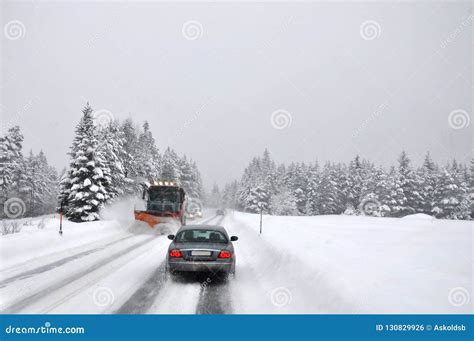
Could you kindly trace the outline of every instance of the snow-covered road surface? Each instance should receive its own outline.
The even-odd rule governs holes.
[[[169,241],[165,235],[170,232],[166,229],[158,235],[155,230],[146,231],[139,225],[136,232],[132,232],[134,227],[129,228],[127,232],[123,232],[124,229],[114,229],[116,234],[111,235],[107,232],[108,237],[63,251],[56,252],[22,262],[17,266],[2,266],[0,273],[0,293],[2,313],[147,313],[153,303],[153,299],[158,293],[167,279],[164,270],[164,262]],[[199,221],[199,223],[218,221],[217,216]],[[6,254],[12,250],[4,250]],[[4,263],[10,265],[10,261]]]
[[[169,242],[165,235],[172,232],[177,226],[162,226],[159,231],[127,222],[114,220],[80,224],[66,222],[64,237],[58,237],[55,219],[51,218],[46,230],[26,229],[20,233],[0,238],[2,261],[0,265],[0,312],[5,313],[108,313],[133,314],[308,313],[472,313],[470,301],[472,282],[472,222],[466,222],[429,219],[425,216],[414,216],[401,219],[336,216],[302,217],[264,217],[263,235],[258,234],[259,215],[229,212],[225,217],[209,216],[194,222],[224,225],[230,234],[240,238],[235,244],[237,277],[221,278],[205,274],[171,277],[165,273],[165,259]]]
[[[224,295],[220,288],[227,279],[225,278],[220,278],[216,275],[212,276],[212,280],[208,275],[193,274],[172,278],[165,272],[165,252],[162,257],[156,259],[160,259],[159,265],[155,268],[141,286],[135,290],[128,300],[119,307],[115,312],[121,314],[141,314],[154,312],[158,309],[167,308],[160,303],[164,298],[169,296],[173,297],[180,296],[184,293],[189,292],[199,293],[199,301],[197,304],[196,313],[225,313],[230,311],[222,309],[220,302],[221,299],[229,298],[229,295]],[[222,223],[223,217],[214,217],[201,222],[202,224],[209,223],[213,223],[218,224]],[[192,289],[178,290],[174,295],[170,295],[169,291],[175,289],[175,287],[195,287]],[[196,301],[195,296],[188,300],[192,303]],[[156,300],[158,303],[151,309]],[[177,302],[169,302],[174,306]],[[182,304],[177,307],[182,308]]]

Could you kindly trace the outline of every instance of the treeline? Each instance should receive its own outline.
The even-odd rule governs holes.
[[[387,170],[357,156],[349,164],[328,162],[321,166],[317,163],[293,163],[288,166],[276,164],[266,149],[262,156],[254,158],[245,170],[241,180],[226,185],[221,195],[222,201],[226,206],[249,212],[258,212],[262,209],[269,214],[286,215],[361,214],[386,217],[399,217],[416,213],[425,213],[439,218],[456,219],[471,219],[472,210],[474,162],[468,167],[455,161],[443,166],[436,165],[428,152],[421,167],[414,168],[405,152],[401,152],[396,165]]]
[[[188,198],[201,199],[203,192],[201,177],[196,164],[185,156],[180,157],[169,147],[162,155],[157,147],[148,122],[144,123],[142,127],[138,127],[130,118],[120,123],[117,119],[105,124],[94,125],[93,109],[88,105],[82,111],[83,115],[75,130],[75,136],[71,147],[69,167],[60,181],[59,201],[66,216],[72,221],[90,221],[99,219],[99,210],[105,204],[110,202],[123,195],[135,195],[142,192],[142,183],[159,179],[165,179],[176,180],[186,191]]]
[[[0,212],[0,218],[17,218],[23,216],[34,216],[43,214],[53,212],[56,205],[56,200],[58,192],[58,175],[56,170],[48,164],[47,158],[41,150],[38,155],[30,152],[26,158],[23,154],[23,142],[24,138],[18,126],[14,126],[7,131],[5,135],[0,136],[0,202],[2,209]]]

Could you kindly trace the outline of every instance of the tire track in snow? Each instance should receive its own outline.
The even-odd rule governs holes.
[[[199,295],[199,299],[196,310],[196,314],[229,314],[232,310],[230,299],[230,292],[228,283],[228,279],[226,275],[219,276],[218,274],[213,274],[212,276],[208,276],[201,284],[201,290]]]
[[[156,236],[152,236],[121,250],[83,270],[71,276],[48,287],[22,299],[0,311],[3,314],[7,314],[16,313],[57,290],[64,287],[69,284],[106,265],[134,250],[155,240]]]
[[[75,260],[90,255],[99,251],[103,250],[108,247],[121,242],[130,238],[134,237],[136,235],[130,235],[114,241],[95,248],[84,251],[78,253],[51,263],[32,269],[0,281],[0,288],[4,287],[8,284],[16,280],[21,280],[30,277],[34,275],[43,273],[47,271],[51,270]]]
[[[131,296],[120,308],[115,311],[116,314],[144,314],[150,309],[167,280],[167,275],[165,270],[166,260],[163,260],[157,268],[147,279]],[[217,216],[215,216],[196,224],[199,225],[204,225],[217,218]],[[222,222],[221,218],[218,223]]]
[[[67,305],[72,299],[82,295],[84,300],[84,293],[89,301],[90,297],[94,297],[94,291],[104,285],[101,285],[110,278],[120,274],[123,270],[128,275],[127,267],[130,269],[136,269],[140,267],[134,262],[146,262],[156,257],[155,250],[163,251],[165,247],[165,240],[162,238],[156,238],[153,242],[142,247],[131,251],[121,258],[113,262],[102,269],[99,272],[93,273],[74,282],[72,289],[67,293],[63,295],[61,299],[57,301],[38,312],[41,314],[48,313],[65,304]],[[106,285],[104,286],[114,290],[114,296],[116,288],[112,285]],[[111,310],[105,310],[99,313],[111,313]],[[131,264],[135,264],[135,267],[130,267]],[[92,300],[92,301],[96,307],[98,305]],[[149,256],[153,254],[153,258]],[[141,258],[145,256],[145,260]]]
[[[200,290],[198,303],[196,309],[196,314],[228,314],[232,312],[231,299],[231,295],[228,281],[231,275],[214,273],[205,277],[199,275],[197,279],[201,282],[201,290]],[[218,225],[222,223],[226,216],[222,216],[216,224]]]
[[[96,270],[133,251],[134,249],[139,248],[148,243],[144,241],[135,244],[123,250],[118,252],[106,259],[94,264],[85,270],[75,275],[62,280],[52,286],[43,289],[10,305],[1,310],[0,313],[13,313],[21,310],[35,303],[41,299],[43,295],[47,295],[53,291],[60,289],[79,279],[84,275]],[[106,248],[127,240],[131,238],[137,237],[137,234],[131,234],[108,243],[88,250],[77,253],[63,259],[58,260],[45,265],[34,268],[8,278],[0,282],[0,289],[8,286],[5,285],[18,280],[28,279],[32,277],[57,268],[80,258],[88,256],[96,252],[102,251]],[[97,243],[98,241],[89,243],[76,247],[78,248]],[[215,216],[204,221],[203,223],[207,222],[215,218]],[[156,236],[148,238],[148,242],[152,241]],[[7,269],[3,271],[11,271],[11,269]]]
[[[165,261],[163,261],[147,280],[146,280],[144,284],[137,289],[133,294],[118,310],[113,313],[117,314],[142,314],[148,311],[153,304],[156,297],[159,293],[166,282]]]

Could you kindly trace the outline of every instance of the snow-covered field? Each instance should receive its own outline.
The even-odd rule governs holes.
[[[472,313],[472,305],[467,301],[472,292],[472,222],[460,221],[436,220],[424,215],[415,215],[402,218],[380,218],[345,216],[283,217],[265,216],[263,220],[263,234],[258,236],[259,215],[236,213],[229,222],[229,228],[240,237],[236,251],[239,256],[239,288],[235,294],[242,297],[239,310],[243,312],[272,312],[276,309],[265,309],[264,302],[269,295],[259,295],[259,289],[253,290],[257,281],[265,293],[274,293],[274,301],[280,299],[282,307],[275,311],[290,313]],[[253,301],[247,298],[253,292]]]
[[[342,216],[290,217],[264,216],[263,234],[259,235],[259,215],[229,212],[224,218],[215,217],[209,212],[198,222],[217,223],[225,226],[231,235],[236,235],[237,276],[226,280],[198,276],[172,280],[165,274],[163,266],[169,241],[165,235],[177,227],[172,225],[163,226],[158,232],[132,222],[125,207],[118,207],[118,213],[103,214],[110,220],[79,224],[64,222],[64,236],[58,236],[58,216],[46,217],[44,229],[37,229],[34,221],[19,233],[0,237],[0,311],[15,313],[451,313],[473,313],[470,298],[472,291],[472,222],[437,220],[421,215],[410,216],[401,219]]]

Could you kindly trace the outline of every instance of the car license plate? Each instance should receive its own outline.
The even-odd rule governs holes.
[[[209,256],[211,255],[211,251],[191,251],[191,255],[194,256]]]

